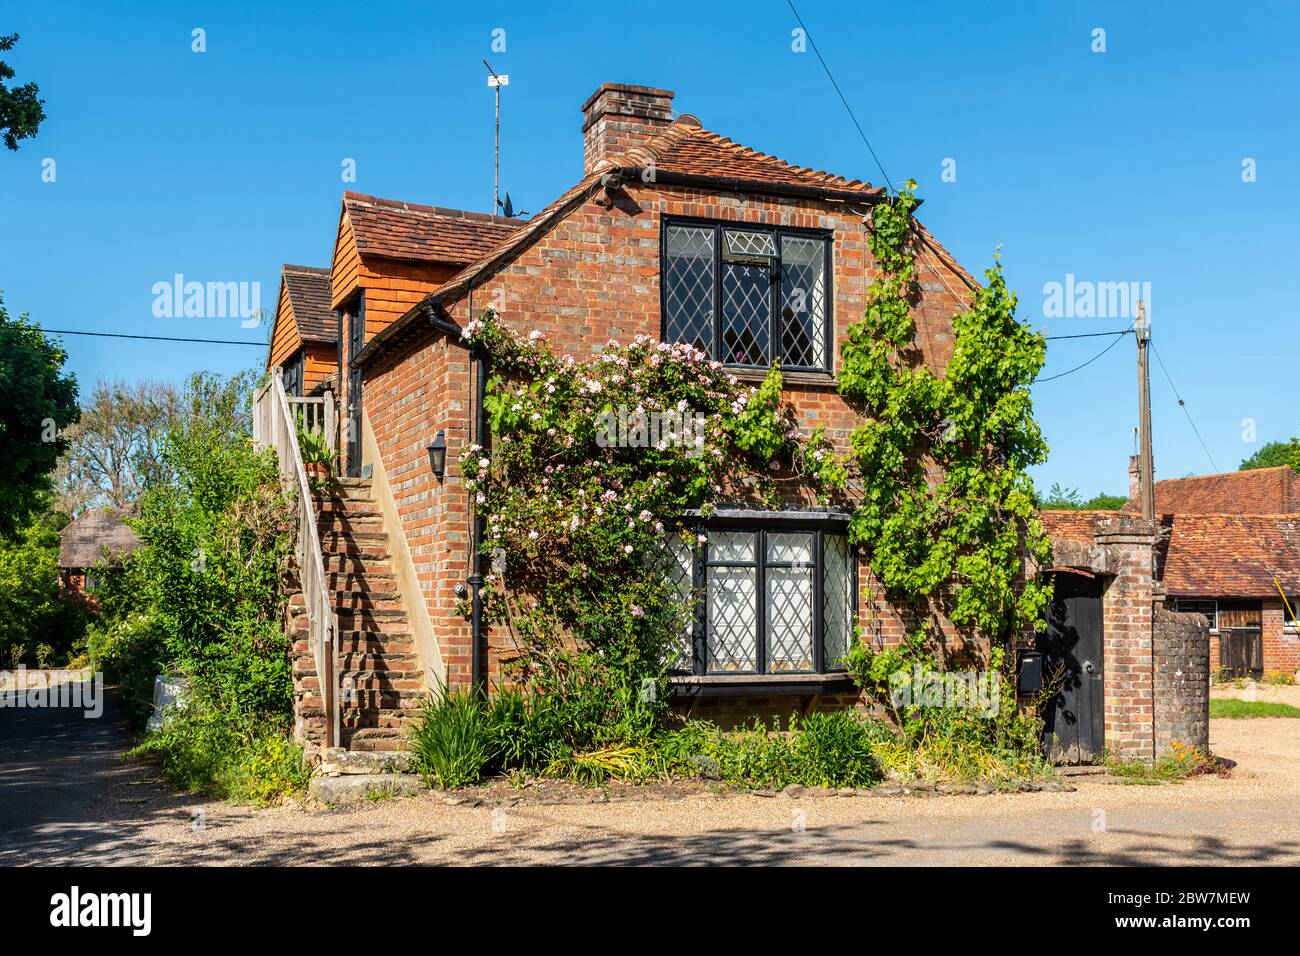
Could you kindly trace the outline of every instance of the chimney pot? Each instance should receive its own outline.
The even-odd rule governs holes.
[[[632,148],[648,141],[673,123],[672,106],[674,95],[672,91],[650,87],[622,84],[604,83],[583,103],[584,175],[591,172],[601,161],[624,154]]]

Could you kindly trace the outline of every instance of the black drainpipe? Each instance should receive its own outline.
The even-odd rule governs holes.
[[[472,515],[471,550],[468,580],[471,594],[471,679],[473,693],[485,693],[483,646],[482,601],[480,593],[483,583],[481,549],[484,527],[483,517],[467,494],[467,503]],[[484,450],[487,446],[487,422],[484,404],[486,385],[486,356],[479,346],[472,347],[475,380],[473,402],[475,421],[474,443]],[[473,283],[468,286],[468,314],[470,322],[474,320],[473,301]]]

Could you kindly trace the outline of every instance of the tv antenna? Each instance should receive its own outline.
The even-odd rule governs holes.
[[[498,74],[485,58],[483,63],[488,72],[488,86],[494,90],[495,98],[494,162],[494,180],[492,214],[496,215],[498,210],[501,206],[499,184],[500,127],[500,114],[501,88],[508,85],[509,79],[508,75]]]

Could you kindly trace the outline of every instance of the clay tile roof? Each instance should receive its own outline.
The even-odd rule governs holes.
[[[466,265],[482,257],[528,223],[524,220],[378,198],[348,191],[344,196],[344,203],[359,255],[396,259]]]
[[[1181,514],[1164,518],[1163,524],[1170,534],[1163,561],[1162,576],[1166,592],[1171,596],[1224,597],[1268,597],[1276,595],[1275,576],[1288,594],[1300,593],[1300,514],[1281,515],[1241,514]]]
[[[282,268],[282,280],[287,291],[294,319],[300,338],[305,341],[334,342],[337,336],[336,317],[331,307],[331,269],[285,264]]]
[[[123,521],[118,513],[110,510],[94,509],[85,512],[68,524],[60,533],[61,543],[59,555],[59,568],[91,568],[106,556],[115,558],[128,554],[140,547],[141,543],[133,530]]]
[[[631,149],[622,157],[612,157],[598,165],[597,169],[634,165],[643,167],[652,159],[657,169],[677,173],[712,176],[775,184],[822,187],[862,193],[867,198],[880,195],[883,191],[867,183],[804,167],[798,167],[772,156],[744,146],[700,126],[698,120],[688,114],[647,142]]]
[[[1268,468],[1156,481],[1156,510],[1158,514],[1214,513],[1219,514],[1280,514],[1300,512],[1300,476],[1288,466]],[[1131,501],[1125,508],[1129,511],[1137,510],[1137,505]]]
[[[1100,523],[1118,516],[1121,512],[1112,510],[1043,510],[1039,515],[1045,530],[1052,539],[1066,540],[1088,545],[1093,545],[1095,530]]]

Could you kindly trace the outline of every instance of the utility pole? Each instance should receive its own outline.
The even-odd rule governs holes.
[[[490,64],[484,58],[483,62],[488,71],[488,86],[494,89],[495,97],[494,165],[494,179],[492,215],[497,215],[497,211],[501,206],[499,193],[500,120],[501,87],[508,85],[509,79],[508,75],[500,75],[495,72]]]
[[[1140,431],[1139,465],[1141,486],[1141,502],[1142,516],[1145,521],[1155,521],[1155,500],[1149,380],[1149,360],[1150,322],[1146,314],[1145,302],[1138,300],[1135,326],[1137,345]]]

